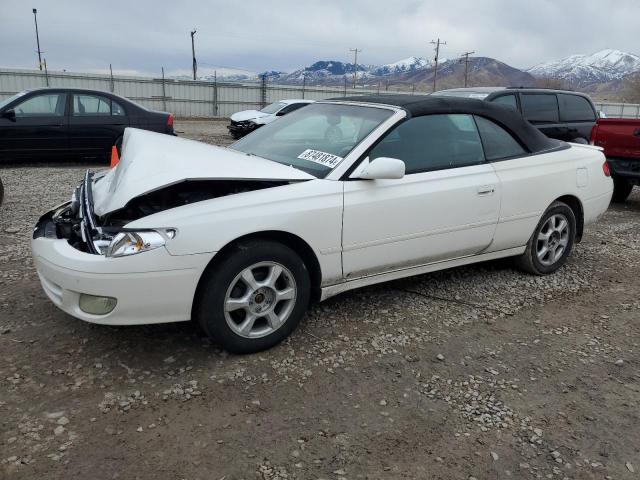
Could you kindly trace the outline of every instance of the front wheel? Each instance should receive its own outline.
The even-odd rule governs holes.
[[[576,222],[574,213],[564,202],[554,202],[543,215],[532,235],[523,254],[515,260],[521,269],[536,275],[545,275],[555,272],[566,262],[575,241],[576,229]]]
[[[302,319],[309,303],[310,293],[310,276],[304,263],[294,251],[285,245],[276,242],[252,240],[240,243],[222,260],[204,274],[194,308],[194,317],[207,334],[227,350],[234,353],[252,353],[267,349],[277,344],[290,335]]]

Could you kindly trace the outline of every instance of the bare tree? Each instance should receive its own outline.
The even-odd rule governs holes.
[[[554,77],[541,77],[536,80],[536,86],[542,88],[549,88],[561,90],[567,90],[568,88],[566,84],[562,79]]]
[[[640,73],[636,73],[627,77],[624,82],[622,89],[622,93],[625,101],[635,103],[640,103]]]

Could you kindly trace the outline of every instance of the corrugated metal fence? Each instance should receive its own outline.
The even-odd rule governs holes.
[[[90,74],[63,72],[44,72],[36,70],[0,69],[0,100],[26,89],[48,86],[88,88],[114,92],[152,109],[168,111],[180,117],[227,117],[236,112],[242,110],[262,107],[264,102],[268,103],[288,98],[305,98],[317,100],[348,95],[377,94],[393,93],[377,90],[354,89],[347,87],[310,87],[244,83],[198,81],[97,74]],[[633,104],[597,102],[596,107],[610,117],[640,118],[640,105]]]
[[[227,117],[238,111],[262,107],[264,102],[268,103],[289,98],[304,98],[316,100],[340,96],[370,94],[379,91],[336,87],[309,87],[260,84],[180,80],[96,74],[85,74],[65,72],[50,72],[46,73],[36,70],[0,69],[0,100],[23,90],[48,86],[87,88],[112,92],[130,99],[148,108],[171,112],[180,117]]]
[[[618,103],[610,103],[594,102],[597,109],[605,113],[607,117],[616,118],[625,118],[640,119],[640,104]]]

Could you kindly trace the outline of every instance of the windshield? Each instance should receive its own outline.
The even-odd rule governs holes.
[[[285,106],[286,104],[282,102],[275,102],[265,107],[261,110],[260,110],[262,113],[271,114],[275,113]]]
[[[4,109],[3,108],[14,100],[26,94],[27,92],[28,91],[23,91],[3,100],[0,100],[0,110]]]
[[[253,132],[232,145],[232,149],[261,157],[302,170],[319,178],[323,178],[374,129],[394,113],[388,109],[349,105],[315,103],[285,116]]]

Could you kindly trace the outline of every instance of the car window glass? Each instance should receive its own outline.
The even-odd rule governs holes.
[[[492,121],[482,117],[476,116],[475,118],[480,135],[482,139],[486,160],[493,160],[527,154],[524,149],[513,137],[510,133]]]
[[[16,117],[33,117],[56,116],[64,116],[65,106],[66,94],[62,93],[53,93],[34,96],[15,106],[14,109]]]
[[[275,113],[285,106],[285,104],[281,102],[275,102],[265,107],[261,110],[259,110],[263,113],[269,114],[273,114]]]
[[[74,95],[73,108],[73,116],[84,116],[89,115],[93,116],[98,115],[103,116],[107,116],[111,115],[111,100],[105,97],[90,95]]]
[[[555,94],[522,94],[521,98],[523,115],[526,119],[532,122],[541,122],[554,123],[559,121],[557,100]]]
[[[407,174],[483,163],[484,159],[481,141],[472,116],[463,114],[452,114],[450,115],[429,115],[409,119],[396,127],[380,142],[370,151],[369,158],[388,157],[404,160]]]
[[[517,103],[515,95],[511,94],[512,95],[503,95],[491,100],[494,104],[495,103],[507,106],[512,108],[517,111]]]
[[[126,115],[126,113],[123,107],[114,101],[111,101],[112,109],[112,110],[111,114],[115,116],[122,116]]]
[[[365,138],[377,127],[394,113],[387,109],[351,105],[314,103],[303,108],[291,115],[287,115],[256,130],[235,143],[230,148],[300,169],[320,178],[324,178]]]
[[[559,100],[561,116],[564,121],[595,121],[595,113],[590,103],[586,98],[577,95],[563,94],[558,94],[558,100]]]

